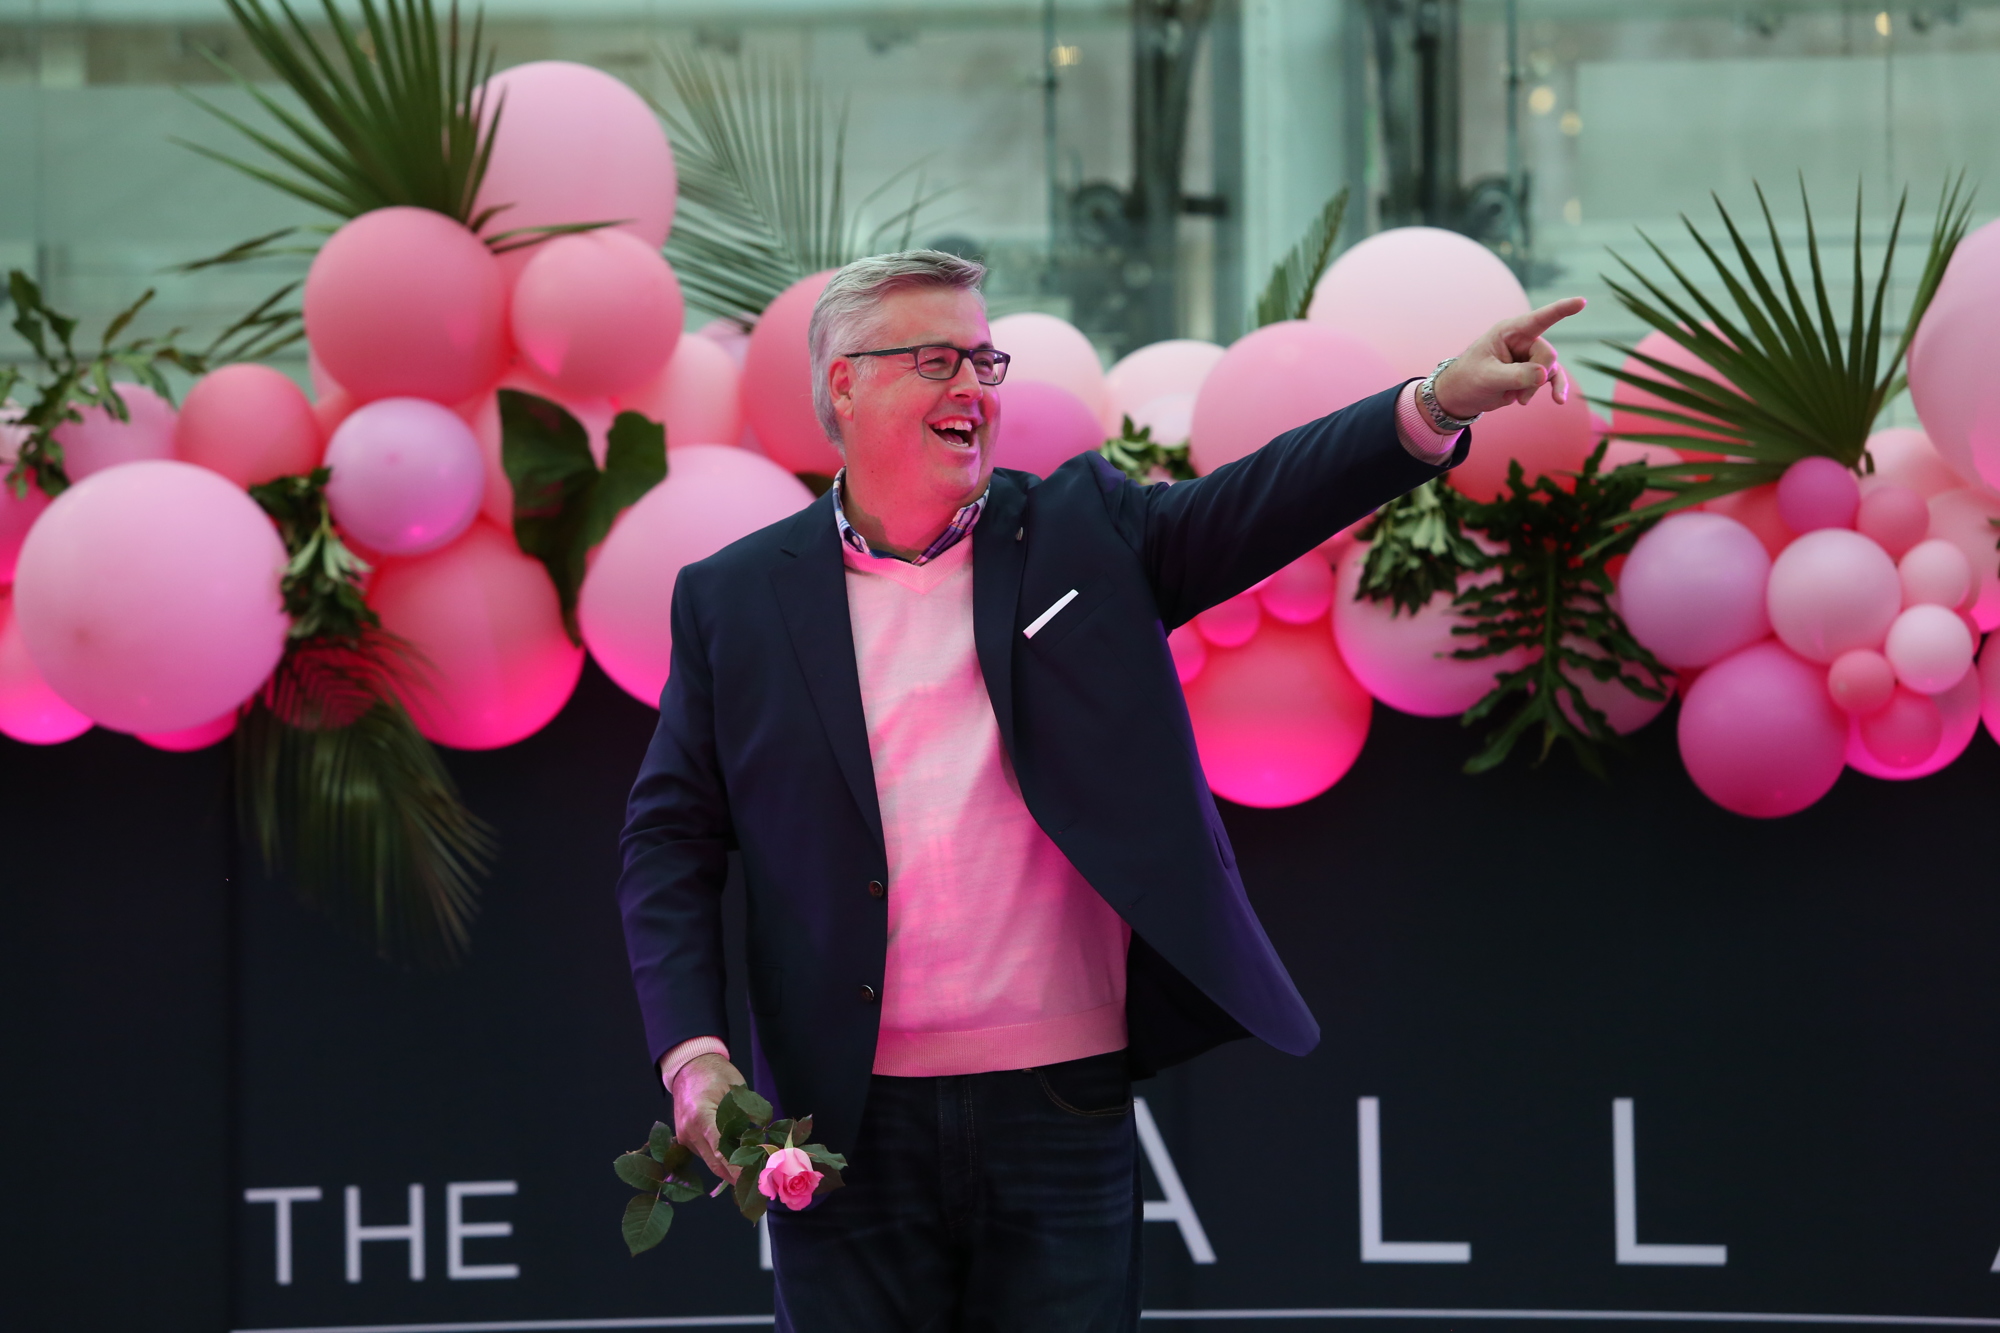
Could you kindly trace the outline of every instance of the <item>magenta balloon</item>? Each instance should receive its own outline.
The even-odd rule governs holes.
[[[1885,707],[1854,719],[1853,731],[1859,738],[1866,753],[1887,769],[1902,769],[1918,765],[1935,753],[1944,736],[1944,721],[1938,705],[1926,695],[1899,688]]]
[[[1854,649],[1838,657],[1829,667],[1827,681],[1829,695],[1843,712],[1859,715],[1873,712],[1887,705],[1896,689],[1896,672],[1884,654],[1871,649]]]
[[[353,412],[335,432],[325,454],[331,472],[325,493],[336,524],[370,550],[386,555],[413,555],[439,548],[463,533],[479,512],[487,479],[480,444],[471,427],[452,410],[420,398],[392,398],[375,401]]]
[[[1465,711],[1492,689],[1497,674],[1524,666],[1530,658],[1525,650],[1514,650],[1500,657],[1470,660],[1450,656],[1470,641],[1452,630],[1464,621],[1452,608],[1450,595],[1440,592],[1415,613],[1394,610],[1393,604],[1356,599],[1368,545],[1356,542],[1340,557],[1332,606],[1332,625],[1344,662],[1372,696],[1398,711],[1426,717],[1453,716]]]
[[[1313,551],[1280,569],[1259,587],[1257,595],[1265,613],[1289,624],[1309,624],[1327,615],[1334,593],[1335,581],[1332,568],[1327,558]]]
[[[2000,225],[1989,223],[1966,236],[1956,249],[1910,345],[1907,371],[1911,399],[1928,437],[1952,469],[1970,483],[2000,486],[2000,378],[1992,374],[1991,353],[2000,338]]]
[[[1193,623],[1198,633],[1211,644],[1220,648],[1241,647],[1257,634],[1263,623],[1261,605],[1252,591],[1236,595],[1198,613]]]
[[[1679,749],[1690,778],[1713,802],[1736,813],[1759,818],[1780,817],[1807,808],[1832,788],[1845,762],[1848,722],[1828,697],[1823,669],[1799,658],[1780,644],[1766,639],[1707,667],[1687,689],[1678,720]]]
[[[999,438],[994,452],[997,465],[1045,476],[1077,454],[1097,451],[1106,438],[1098,419],[1073,393],[1052,383],[1033,381],[1016,382],[1010,378],[995,391],[1000,403]]]
[[[1894,780],[1905,780],[1926,776],[1948,766],[1962,754],[1979,728],[1982,703],[1979,671],[1974,670],[1948,691],[1929,697],[1943,720],[1941,737],[1933,752],[1916,763],[1900,766],[1887,763],[1871,752],[1861,733],[1861,717],[1851,718],[1847,754],[1848,765],[1869,776]]]
[[[1929,526],[1929,510],[1923,496],[1911,487],[1895,484],[1886,484],[1863,490],[1856,515],[1855,528],[1882,547],[1891,557],[1900,561],[1906,553],[1924,539]]]
[[[1458,355],[1497,322],[1529,312],[1528,295],[1507,265],[1485,246],[1459,233],[1431,227],[1405,227],[1379,232],[1346,250],[1318,281],[1306,318],[1340,331],[1377,350],[1391,367],[1390,379],[1428,374],[1440,360]]]
[[[688,444],[670,450],[668,477],[625,512],[598,551],[581,589],[577,616],[590,653],[617,684],[649,706],[657,707],[669,670],[671,647],[669,611],[674,584],[682,568],[761,528],[792,515],[812,501],[812,492],[780,466],[747,451],[720,444]]]
[[[1995,549],[1995,528],[1990,520],[2000,517],[2000,498],[1989,492],[1962,488],[1934,495],[1929,501],[1930,523],[1928,538],[1951,541],[1965,555],[1973,575],[1974,592],[1970,612],[1982,633],[2000,628],[2000,556]]]
[[[1942,605],[1918,604],[1903,610],[1891,625],[1882,652],[1894,668],[1900,684],[1918,694],[1935,695],[1959,683],[1971,667],[1977,645],[1969,628],[1958,614]]]
[[[154,748],[175,753],[191,752],[209,748],[228,738],[235,731],[239,713],[232,711],[206,724],[173,732],[138,734],[137,739]]]
[[[698,443],[736,445],[742,436],[743,421],[740,394],[741,370],[729,352],[706,336],[683,336],[665,367],[643,385],[617,397],[618,409],[636,411],[664,426],[669,447]]]
[[[31,484],[25,488],[25,494],[17,497],[12,486],[4,483],[4,478],[15,462],[20,444],[26,437],[27,429],[7,424],[7,415],[19,408],[0,405],[0,588],[13,582],[19,551],[31,527],[48,505],[49,499],[39,487]]]
[[[1690,510],[1668,516],[1638,541],[1618,576],[1619,608],[1636,639],[1669,667],[1704,667],[1764,636],[1769,630],[1766,608],[1766,583],[1773,565],[1763,545],[1745,525],[1723,515]]]
[[[307,473],[320,463],[325,442],[310,402],[291,378],[267,366],[247,362],[224,366],[198,379],[186,395],[176,425],[173,448],[180,459],[213,469],[245,488],[283,476]]]
[[[324,243],[308,271],[303,302],[305,328],[313,351],[330,375],[359,401],[390,397],[419,397],[454,405],[492,387],[504,369],[506,289],[499,265],[487,247],[468,230],[439,213],[416,207],[392,207],[365,213],[342,226]]]
[[[72,482],[80,481],[108,468],[133,461],[172,459],[177,415],[172,405],[144,385],[121,383],[115,386],[130,420],[120,421],[105,407],[88,407],[80,409],[81,421],[67,422],[55,428],[52,438],[63,447],[65,469]]]
[[[1943,491],[1980,483],[1977,476],[1962,477],[1945,461],[1921,430],[1906,428],[1888,428],[1872,434],[1866,442],[1866,450],[1876,466],[1873,473],[1860,480],[1864,497],[1875,487],[1892,484],[1909,487],[1926,500]]]
[[[1814,662],[1829,663],[1851,649],[1880,647],[1901,606],[1901,584],[1894,563],[1880,546],[1856,532],[1840,528],[1825,528],[1803,535],[1788,545],[1771,566],[1766,601],[1770,622],[1778,637],[1794,652]]]
[[[554,238],[537,247],[514,285],[510,317],[514,339],[523,356],[553,383],[569,393],[605,397],[635,389],[664,370],[680,338],[685,306],[676,275],[657,249],[624,232],[608,229]]]
[[[1853,527],[1860,499],[1859,485],[1853,473],[1831,458],[1815,456],[1801,459],[1788,467],[1778,482],[1777,497],[1780,517],[1793,532],[1802,534],[1824,528]]]
[[[1093,343],[1072,324],[1053,315],[1037,312],[1022,312],[991,321],[990,332],[994,347],[1011,355],[1007,383],[1034,382],[1048,383],[1066,389],[1084,404],[1106,433],[1115,432],[1120,422],[1112,410],[1105,373]]]
[[[1373,702],[1345,666],[1325,628],[1268,622],[1247,644],[1233,649],[1209,648],[1206,666],[1185,688],[1191,722],[1205,775],[1215,794],[1242,805],[1270,808],[1299,804],[1327,790],[1349,770],[1366,740]]]
[[[1195,471],[1204,474],[1255,451],[1274,437],[1394,385],[1397,375],[1379,353],[1347,334],[1320,324],[1289,320],[1254,330],[1232,345],[1198,391],[1193,418],[1190,458]]]
[[[1226,349],[1214,343],[1195,339],[1171,339],[1142,346],[1117,361],[1104,376],[1109,409],[1114,419],[1127,415],[1137,417],[1141,409],[1157,399],[1174,394],[1194,395],[1207,375],[1221,359]]]
[[[385,629],[410,641],[430,670],[405,700],[421,733],[437,743],[463,749],[488,749],[512,744],[534,734],[555,717],[572,694],[582,670],[584,651],[571,643],[563,626],[557,592],[542,565],[519,551],[510,535],[482,520],[446,548],[421,556],[384,562],[368,593]]]
[[[758,320],[750,338],[743,369],[742,398],[745,416],[768,456],[789,471],[830,475],[838,471],[842,460],[820,424],[812,403],[813,386],[807,332],[813,307],[833,273],[829,270],[802,279],[777,296]]]
[[[667,135],[644,99],[617,78],[586,65],[542,60],[501,71],[484,85],[485,114],[491,116],[498,98],[505,97],[491,158],[480,188],[475,211],[504,206],[485,229],[488,235],[530,227],[610,221],[656,251],[664,244],[675,211],[677,180],[674,159]],[[533,247],[499,257],[510,280],[534,253]]]
[[[39,745],[63,743],[80,735],[92,726],[91,719],[70,706],[42,679],[27,651],[13,614],[11,597],[0,595],[0,733],[20,742]]]
[[[66,490],[37,522],[21,552],[15,587],[15,609],[27,648],[43,677],[70,705],[106,727],[125,732],[173,731],[207,722],[237,707],[267,679],[282,654],[290,624],[278,592],[287,554],[269,517],[239,488],[211,470],[161,459],[112,468]]]
[[[1208,645],[1192,624],[1183,624],[1168,634],[1168,643],[1180,683],[1185,686],[1199,675],[1208,660]]]

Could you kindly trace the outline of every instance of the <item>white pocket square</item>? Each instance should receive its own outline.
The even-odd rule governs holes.
[[[1078,590],[1071,589],[1031,622],[1023,631],[1024,637],[1032,639],[1044,626],[1078,596]]]

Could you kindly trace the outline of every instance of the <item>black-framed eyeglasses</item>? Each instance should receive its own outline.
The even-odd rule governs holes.
[[[921,377],[937,381],[948,381],[955,378],[966,361],[971,361],[979,384],[991,387],[1002,383],[1011,359],[1008,354],[989,348],[966,349],[947,344],[921,345],[848,352],[840,355],[880,357],[913,354],[915,372]]]

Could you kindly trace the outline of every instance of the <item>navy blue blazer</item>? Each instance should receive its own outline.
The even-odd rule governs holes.
[[[1127,999],[1130,1061],[1140,1077],[1246,1033],[1294,1055],[1315,1047],[1319,1029],[1250,908],[1200,763],[1165,633],[1286,565],[1384,502],[1439,474],[1404,451],[1395,430],[1393,388],[1296,430],[1204,478],[1170,485],[1137,485],[1094,453],[1068,460],[1047,478],[998,469],[973,536],[975,643],[985,683],[1028,810],[1079,872],[1132,927]],[[748,987],[755,1033],[751,1078],[791,1114],[815,1113],[820,1138],[839,1149],[855,1142],[873,1064],[886,950],[886,859],[831,499],[827,497],[681,571],[671,603],[672,659],[658,727],[630,798],[618,890],[631,966],[654,1061],[687,1037],[726,1033],[720,900],[730,851],[740,850],[748,897]],[[1029,640],[1021,630],[1072,588],[1077,596]]]

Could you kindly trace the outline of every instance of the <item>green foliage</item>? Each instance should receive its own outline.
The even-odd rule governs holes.
[[[1757,258],[1726,208],[1716,200],[1737,268],[1685,216],[1682,220],[1728,294],[1712,299],[1649,238],[1641,237],[1681,287],[1673,294],[1621,257],[1619,261],[1644,294],[1606,278],[1622,305],[1712,368],[1714,375],[1684,370],[1620,344],[1613,347],[1640,361],[1652,374],[1593,363],[1594,367],[1666,401],[1663,407],[1623,405],[1628,410],[1716,437],[1700,446],[1727,458],[1652,468],[1646,479],[1649,486],[1674,492],[1671,499],[1642,512],[1645,518],[1777,479],[1791,462],[1821,454],[1852,468],[1862,468],[1866,440],[1884,405],[1903,388],[1901,362],[1950,258],[1967,228],[1971,203],[1961,179],[1942,190],[1925,264],[1899,340],[1885,352],[1884,308],[1908,194],[1899,200],[1886,255],[1870,292],[1862,257],[1862,198],[1856,189],[1850,304],[1845,335],[1837,322],[1810,206],[1800,182],[1807,227],[1808,291],[1796,276],[1760,185],[1756,193],[1777,266],[1775,281]],[[1686,437],[1647,432],[1625,434],[1624,439],[1684,446]]]
[[[589,550],[603,540],[617,516],[667,476],[664,427],[634,412],[619,413],[608,432],[606,465],[600,472],[591,455],[585,428],[558,404],[531,394],[500,390],[503,466],[514,491],[514,533],[521,550],[543,562],[558,590],[565,626],[573,642],[582,643],[574,612]]]
[[[1188,443],[1170,444],[1153,440],[1150,426],[1137,427],[1129,414],[1123,417],[1120,436],[1108,440],[1099,448],[1104,457],[1133,480],[1142,483],[1189,480],[1196,475],[1188,460],[1189,448]]]
[[[1253,329],[1281,321],[1304,319],[1317,284],[1333,256],[1350,196],[1345,186],[1324,204],[1300,239],[1275,266],[1247,321]]]
[[[250,494],[277,524],[290,556],[280,585],[286,609],[292,620],[290,638],[297,640],[328,636],[355,641],[379,626],[379,619],[362,597],[361,584],[370,567],[344,545],[333,525],[324,492],[332,470],[323,466],[306,475],[284,477],[250,488]]]
[[[1473,505],[1440,476],[1382,507],[1357,536],[1368,545],[1357,594],[1369,600],[1392,602],[1396,611],[1417,612],[1441,592],[1456,593],[1461,574],[1476,567],[1487,557],[1465,530],[1465,519]]]

